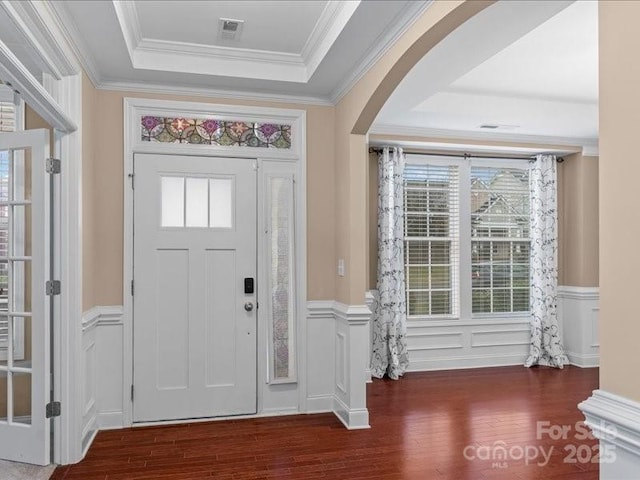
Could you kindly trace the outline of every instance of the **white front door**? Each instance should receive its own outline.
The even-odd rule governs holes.
[[[0,459],[43,465],[50,464],[50,420],[46,418],[46,406],[50,399],[50,310],[45,288],[49,278],[50,238],[49,183],[46,179],[46,159],[49,154],[49,132],[45,130],[31,130],[12,133],[0,133]]]
[[[134,388],[133,419],[137,422],[256,413],[256,291],[250,292],[250,279],[256,279],[256,179],[255,160],[148,154],[136,154],[134,158],[135,183],[134,196],[134,355]]]

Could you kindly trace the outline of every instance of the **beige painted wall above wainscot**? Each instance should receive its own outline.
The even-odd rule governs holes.
[[[638,339],[640,339],[640,323],[638,319],[638,297],[640,289],[640,250],[637,245],[640,234],[640,216],[637,212],[639,203],[638,182],[640,175],[640,163],[637,159],[637,141],[640,130],[640,65],[638,61],[638,47],[640,43],[640,31],[637,26],[640,15],[640,2],[626,1],[599,1],[599,144],[600,282],[600,388],[638,402],[640,398]]]
[[[335,173],[334,150],[334,107],[243,101],[198,97],[143,94],[131,92],[96,90],[88,81],[83,84],[83,96],[87,104],[83,112],[85,125],[91,125],[83,139],[86,145],[85,162],[89,164],[90,178],[84,177],[85,185],[89,186],[86,201],[91,208],[90,233],[85,233],[85,248],[92,253],[93,264],[89,263],[84,270],[88,285],[101,285],[90,295],[85,296],[84,310],[99,305],[121,305],[123,301],[123,237],[124,179],[123,146],[124,139],[123,124],[123,98],[129,97],[205,103],[227,104],[305,110],[307,115],[307,215],[308,289],[307,296],[309,300],[335,299]]]
[[[585,287],[597,287],[599,283],[599,245],[598,232],[599,226],[598,189],[598,157],[589,157],[578,153],[565,156],[563,162],[558,165],[558,211],[559,245],[559,285]]]
[[[368,215],[369,191],[369,158],[367,152],[366,134],[381,108],[403,78],[420,59],[435,45],[468,19],[492,4],[492,0],[475,0],[471,1],[447,1],[433,2],[416,21],[336,105],[336,191],[337,195],[336,226],[336,255],[345,261],[345,276],[336,278],[336,299],[347,304],[363,305],[365,292],[369,288],[371,264],[369,254],[370,246],[369,239],[370,219]]]

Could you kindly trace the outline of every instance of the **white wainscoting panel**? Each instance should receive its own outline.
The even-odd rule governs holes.
[[[586,422],[600,442],[600,480],[638,480],[640,470],[640,403],[603,390],[595,390],[592,396],[577,406],[585,416]]]
[[[369,417],[366,405],[366,385],[369,374],[370,331],[369,327],[371,312],[367,305],[346,305],[333,301],[308,301],[307,305],[308,313],[308,335],[307,350],[308,374],[307,413],[331,411],[350,429],[369,428]]]
[[[360,429],[369,428],[369,416],[366,404],[366,386],[367,380],[365,368],[365,360],[369,352],[370,336],[369,324],[371,319],[371,311],[367,305],[347,305],[337,302],[333,305],[336,321],[336,378],[334,396],[334,412],[348,429]]]
[[[96,329],[98,321],[98,313],[92,310],[83,315],[82,323],[82,363],[79,370],[82,374],[81,391],[81,397],[78,403],[82,409],[82,422],[81,441],[83,457],[91,444],[99,428],[97,420],[97,387],[96,370],[97,366],[96,351]]]
[[[561,329],[564,346],[568,357],[571,364],[582,367],[597,367],[599,363],[599,289],[595,287],[584,287],[561,286],[558,291],[558,317]]]
[[[123,407],[123,311],[121,306],[97,306],[86,312],[83,316],[83,348],[85,352],[84,367],[84,377],[85,390],[83,402],[85,406],[85,416],[83,420],[83,448],[86,450],[90,443],[88,435],[100,429],[119,428],[124,427]],[[89,404],[93,404],[91,409],[87,411]]]
[[[482,317],[469,320],[454,319],[448,320],[408,320],[407,339],[410,365],[407,371],[419,371],[485,367],[523,364],[529,352],[529,316],[505,316],[497,318]]]
[[[333,301],[307,301],[307,413],[331,412],[333,408],[334,387],[335,383],[336,333],[336,327]]]

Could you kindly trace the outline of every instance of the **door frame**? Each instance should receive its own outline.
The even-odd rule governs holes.
[[[304,110],[285,109],[133,98],[124,98],[124,160],[123,181],[124,191],[123,274],[123,426],[133,426],[131,390],[133,383],[133,299],[131,293],[131,283],[133,279],[133,191],[132,187],[133,159],[135,153],[142,153],[237,158],[256,158],[258,166],[258,205],[265,194],[261,186],[269,163],[294,165],[296,178],[295,203],[295,239],[296,329],[295,342],[296,348],[297,394],[298,412],[306,411],[307,386],[306,375],[306,308],[307,286],[306,220],[306,114]],[[291,125],[291,149],[257,147],[179,144],[141,141],[140,118],[147,115],[161,117],[210,118]],[[263,309],[257,311],[257,414],[248,416],[261,416],[272,413],[263,410],[263,401],[268,382],[267,367],[267,327]],[[265,254],[264,239],[258,239],[257,283],[258,293],[265,274],[261,260]],[[263,232],[265,223],[264,209],[258,208],[258,232]]]

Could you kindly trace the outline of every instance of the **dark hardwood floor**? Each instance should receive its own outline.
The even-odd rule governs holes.
[[[546,368],[502,367],[496,368],[407,374],[401,381],[377,380],[368,387],[371,430],[347,431],[332,414],[278,417],[127,429],[100,432],[84,460],[78,464],[58,468],[52,478],[58,480],[177,479],[336,479],[426,480],[431,479],[510,479],[598,480],[597,442],[584,434],[580,422],[583,418],[576,405],[598,387],[598,370],[570,367],[560,370]],[[490,458],[504,452],[504,457]]]

